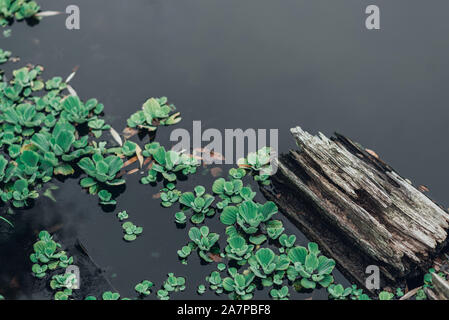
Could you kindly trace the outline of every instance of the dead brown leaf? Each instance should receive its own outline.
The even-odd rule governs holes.
[[[143,164],[143,166],[146,166],[152,159],[152,157],[147,157],[149,158],[146,158]]]
[[[138,160],[137,156],[135,156],[129,159],[124,163],[123,167],[126,167],[132,164]]]
[[[193,157],[197,158],[197,159],[201,160],[203,159],[202,154],[206,154],[210,156],[207,158],[212,158],[212,159],[224,161],[225,159],[223,155],[217,152],[212,151],[206,148],[197,148],[193,150]]]
[[[209,251],[208,256],[215,262],[220,262],[222,261],[222,257],[218,254],[210,253]]]
[[[116,178],[119,178],[127,173],[125,170],[121,170],[116,176]]]
[[[211,168],[210,171],[211,175],[214,177],[218,177],[222,175],[222,171],[223,171],[222,169],[218,167],[213,167],[215,168]]]
[[[133,174],[139,171],[139,168],[134,168],[136,169],[133,169],[127,172],[128,176],[129,175]]]
[[[124,137],[126,138],[124,139],[128,139],[137,134],[138,134],[138,130],[133,128],[127,127],[122,131],[124,132],[122,132]]]
[[[365,149],[366,152],[371,155],[377,159],[379,159],[379,157],[376,152],[370,149]]]
[[[428,192],[430,191],[429,188],[423,185],[420,185],[418,188],[419,191],[424,192]]]
[[[161,197],[161,193],[160,192],[155,194],[151,197],[154,199],[159,199]]]

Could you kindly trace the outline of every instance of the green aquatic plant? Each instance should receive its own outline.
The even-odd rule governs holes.
[[[167,104],[167,97],[162,97],[160,98],[150,98],[143,104],[142,109],[131,115],[127,122],[128,126],[132,128],[144,129],[150,131],[155,131],[159,125],[173,125],[182,120],[179,116],[179,113],[171,114],[172,112],[176,110],[175,106]]]
[[[89,188],[89,193],[93,194],[97,193],[100,199],[100,203],[104,205],[115,205],[116,201],[112,198],[112,194],[105,189],[99,189],[108,186],[116,186],[124,184],[125,180],[121,178],[117,178],[116,176],[123,166],[123,162],[120,157],[112,155],[105,157],[99,153],[94,153],[92,157],[93,158],[85,157],[78,162],[78,166],[89,176],[80,180],[80,185],[84,188]]]
[[[100,138],[104,130],[108,130],[112,127],[110,125],[106,124],[104,120],[102,119],[92,118],[94,119],[89,120],[88,123],[88,127],[89,127],[96,138]],[[125,148],[125,144],[129,145],[130,141],[126,141],[123,147],[124,148]],[[125,155],[127,155],[126,152]]]
[[[169,300],[170,296],[169,298],[169,292],[167,290],[161,289],[157,291],[157,297],[161,300]]]
[[[4,108],[1,118],[4,122],[13,126],[16,133],[22,133],[26,136],[31,136],[34,132],[34,128],[40,126],[46,116],[42,113],[36,111],[36,107],[33,105],[28,103],[24,103],[18,105]]]
[[[179,250],[177,252],[178,256],[182,259],[186,259],[191,253],[192,252],[193,244],[189,243],[188,245],[184,246]]]
[[[37,278],[42,278],[46,276],[46,271],[48,270],[48,266],[44,264],[45,265],[33,264],[32,269],[33,275]]]
[[[2,150],[0,165],[0,199],[5,203],[14,207],[25,207],[30,205],[31,201],[39,196],[40,189],[56,175],[62,175],[69,176],[75,173],[74,162],[84,156],[99,152],[105,152],[104,143],[97,143],[84,133],[82,123],[89,121],[96,123],[103,121],[99,118],[104,106],[95,99],[91,99],[84,103],[78,97],[68,96],[62,92],[68,87],[61,77],[55,77],[45,82],[41,77],[43,67],[28,66],[12,71],[13,76],[11,80],[0,82],[0,146]],[[95,193],[100,191],[95,182],[84,179],[83,183],[90,184],[90,192]],[[106,201],[108,194],[103,192],[103,202],[113,202],[112,198]],[[102,172],[103,166],[98,171]]]
[[[15,207],[20,208],[25,206],[28,204],[28,200],[38,198],[38,192],[34,190],[29,190],[29,182],[25,179],[16,180],[16,181],[8,186],[2,191],[0,191],[0,197],[4,202],[11,201]]]
[[[136,240],[138,235],[142,234],[143,230],[143,227],[139,227],[128,221],[128,222],[123,223],[122,227],[125,233],[124,237],[124,241],[125,240],[129,242]]]
[[[122,154],[129,157],[134,155],[135,153],[136,155],[137,145],[137,144],[131,141],[128,140],[124,142],[122,147],[121,150]]]
[[[39,11],[40,7],[35,1],[29,0],[0,0],[0,26],[6,26],[15,19],[19,21],[31,18],[40,19],[35,16]]]
[[[136,285],[135,287],[135,291],[141,295],[143,296],[147,296],[151,294],[150,288],[151,289],[154,285],[151,281],[145,280]]]
[[[272,151],[270,147],[264,147],[257,151],[258,152],[249,153],[247,158],[239,159],[238,163],[240,167],[250,170],[254,176],[255,181],[259,182],[263,185],[270,185],[270,178],[274,171],[271,161],[271,153]]]
[[[199,162],[194,158],[183,153],[180,153],[172,150],[166,151],[164,147],[159,145],[156,141],[145,146],[145,150],[141,154],[148,157],[153,157],[154,161],[150,166],[147,176],[142,178],[141,183],[146,184],[156,182],[159,175],[168,182],[172,182],[176,181],[178,173],[185,175],[191,174],[196,172],[196,167],[199,166]]]
[[[209,228],[206,226],[202,226],[201,228],[193,227],[189,230],[189,237],[194,244],[195,244],[198,249],[198,254],[204,261],[209,262],[213,261],[208,254],[212,248],[217,242],[219,240],[219,236],[217,233],[213,233],[209,232]]]
[[[427,295],[423,289],[419,289],[417,292],[417,293],[415,297],[416,300],[425,300],[427,299]]]
[[[222,263],[218,263],[217,265],[217,269],[220,271],[222,271],[226,270],[227,266],[226,268],[226,264]]]
[[[352,292],[352,288],[349,288],[351,287],[345,289],[341,284],[332,284],[327,288],[329,295],[329,296],[331,299],[338,300],[346,300],[350,296]]]
[[[118,219],[121,221],[123,221],[129,218],[129,216],[126,210],[119,212],[117,214]]]
[[[62,108],[61,117],[72,123],[77,124],[82,124],[89,121],[90,122],[96,119],[92,114],[99,114],[103,111],[104,107],[103,105],[98,103],[97,99],[91,99],[83,103],[78,97],[74,96],[68,96],[62,103]]]
[[[45,82],[45,89],[49,91],[54,91],[52,90],[59,91],[60,91],[66,88],[67,86],[67,84],[63,81],[62,77],[54,76],[56,77],[54,77],[50,79]]]
[[[249,186],[243,188],[243,182],[239,179],[234,179],[227,182],[224,178],[220,178],[215,180],[212,187],[212,191],[219,196],[222,201],[217,204],[217,208],[222,209],[232,203],[236,204],[240,203],[245,200],[248,201],[252,200],[255,197],[256,193],[252,191]]]
[[[253,293],[256,287],[256,286],[253,282],[255,275],[251,272],[242,274],[238,273],[235,268],[231,268],[228,270],[230,277],[223,278],[222,286],[225,291],[230,292],[229,297],[233,300],[249,300],[253,298]]]
[[[386,291],[382,291],[381,293],[380,291],[378,298],[379,296],[379,300],[393,300],[394,296],[394,294],[390,292]]]
[[[168,183],[166,187],[161,190],[160,196],[162,203],[161,201],[162,206],[166,207],[170,207],[178,201],[182,193],[181,191],[175,189],[175,185],[172,183]]]
[[[278,220],[270,220],[265,223],[266,231],[269,237],[274,240],[278,238],[284,231],[285,229],[283,226],[283,225],[282,221]]]
[[[278,250],[280,250],[280,252],[284,252],[286,250],[288,251],[289,248],[293,247],[296,241],[296,236],[294,235],[287,236],[286,234],[282,234],[279,238],[279,242],[282,247]]]
[[[50,286],[53,290],[65,288],[72,289],[76,287],[77,285],[77,278],[75,274],[69,273],[64,273],[66,274],[62,274],[54,275],[50,283]]]
[[[39,239],[33,246],[34,252],[30,255],[30,259],[33,264],[32,269],[33,275],[38,278],[42,278],[46,276],[46,272],[49,270],[54,270],[58,268],[66,268],[73,263],[73,257],[68,257],[65,251],[61,250],[61,245],[53,240],[52,236],[48,232],[44,230],[39,233]]]
[[[290,259],[291,263],[287,270],[287,275],[290,281],[295,281],[300,275],[301,279],[300,282],[302,287],[306,289],[314,289],[318,284],[324,287],[328,287],[333,281],[332,272],[335,266],[335,261],[320,254],[320,252],[316,243],[310,242],[308,245],[308,249],[300,246],[295,247],[289,250],[288,257]]]
[[[104,189],[98,192],[98,196],[100,201],[100,204],[105,205],[114,205],[116,204],[116,200],[112,199],[112,193]]]
[[[0,48],[0,64],[2,64],[8,61],[9,57],[11,56],[11,52],[9,51],[4,50]]]
[[[246,261],[251,257],[254,247],[255,246],[251,244],[247,244],[245,238],[239,235],[235,235],[227,239],[228,244],[225,248],[226,257],[231,260],[236,260],[239,265],[244,265],[248,262]]]
[[[228,225],[232,225],[236,223],[246,234],[254,234],[259,231],[259,228],[261,224],[269,221],[273,215],[277,213],[278,209],[276,205],[273,202],[269,201],[262,205],[249,200],[242,203],[238,207],[234,206],[229,206],[224,208],[220,216],[220,220],[223,224]]]
[[[157,297],[161,300],[169,300],[169,294],[172,292],[177,292],[184,291],[186,287],[186,285],[185,287],[186,281],[184,277],[177,277],[172,273],[168,273],[168,277],[167,278],[164,282],[162,289],[158,290],[157,293]]]
[[[397,288],[395,292],[396,297],[400,298],[405,295],[404,294],[404,293],[402,289],[401,288]]]
[[[287,286],[283,286],[282,288],[278,289],[272,289],[270,292],[271,297],[275,300],[288,300],[289,294],[289,290]]]
[[[231,179],[243,179],[241,178],[245,177],[246,173],[245,169],[241,168],[231,168],[229,171],[229,175]]]
[[[107,291],[102,294],[102,299],[105,300],[119,300],[120,298],[120,294],[115,292]]]
[[[202,284],[200,285],[199,285],[197,289],[197,293],[200,295],[204,294],[206,291],[206,287]]]
[[[69,300],[69,299],[72,294],[73,293],[71,289],[70,289],[67,288],[62,291],[59,291],[55,293],[54,298],[56,300],[63,300],[61,301]]]
[[[206,277],[206,281],[208,281],[210,289],[214,291],[215,291],[216,294],[221,294],[223,291],[223,280],[219,272],[217,271],[213,271],[210,275]]]
[[[215,212],[211,206],[214,200],[213,196],[205,193],[205,188],[202,186],[197,186],[194,190],[195,193],[187,192],[183,193],[179,199],[179,202],[186,207],[193,210],[194,214],[191,218],[191,221],[196,224],[202,223],[206,216],[213,216]]]
[[[83,158],[78,162],[78,166],[90,177],[94,179],[98,182],[104,183],[112,186],[119,185],[125,183],[124,179],[117,179],[116,176],[117,174],[123,166],[123,161],[119,157],[111,155],[106,157],[99,153],[95,153],[91,158],[87,157]],[[82,180],[81,183],[82,187],[87,180]]]
[[[251,271],[258,277],[263,279],[268,277],[272,275],[276,271],[285,271],[289,267],[290,261],[287,256],[283,255],[278,256],[269,248],[261,248],[256,251],[256,253],[248,259]],[[271,284],[271,278],[269,282]]]
[[[351,300],[370,300],[370,298],[367,294],[363,293],[363,289],[359,288],[357,288],[357,285],[353,284],[351,287],[351,292],[350,296]]]
[[[180,211],[175,214],[175,222],[178,224],[182,225],[186,223],[187,222],[187,218],[184,212]]]
[[[76,128],[65,120],[60,120],[54,124],[51,133],[44,129],[33,135],[30,141],[32,145],[38,149],[43,156],[41,161],[49,168],[54,168],[54,173],[57,174],[69,175],[74,173],[74,170],[69,163],[87,153],[87,151],[83,148],[87,147],[89,137],[85,136],[77,140],[76,137]]]

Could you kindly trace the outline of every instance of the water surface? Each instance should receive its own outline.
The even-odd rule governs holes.
[[[124,128],[126,119],[150,96],[167,96],[181,111],[183,120],[177,127],[191,129],[193,120],[201,120],[204,128],[242,128],[279,129],[279,148],[282,153],[295,146],[288,129],[298,125],[314,133],[320,131],[328,135],[336,130],[374,150],[400,173],[418,185],[425,183],[434,199],[446,206],[449,174],[446,166],[449,153],[447,142],[448,132],[449,68],[447,56],[449,51],[447,14],[449,5],[448,1],[436,0],[430,4],[416,0],[381,2],[381,31],[367,31],[364,27],[364,9],[370,1],[283,0],[279,1],[255,0],[194,0],[190,1],[158,0],[45,0],[42,9],[64,11],[68,4],[78,4],[81,11],[81,30],[71,31],[65,29],[65,16],[50,17],[33,27],[18,22],[12,26],[12,38],[0,39],[2,48],[10,50],[22,59],[18,64],[6,66],[8,70],[30,63],[45,65],[45,77],[67,76],[76,65],[80,68],[71,84],[83,99],[94,97],[104,103],[107,120],[118,130]],[[134,284],[146,278],[160,284],[168,271],[188,278],[187,292],[172,298],[196,298],[196,288],[213,269],[213,265],[201,266],[197,255],[191,255],[187,267],[179,263],[175,251],[187,242],[187,231],[177,229],[172,219],[177,208],[163,209],[152,196],[162,187],[153,188],[138,184],[139,175],[127,177],[126,192],[120,194],[115,212],[105,212],[97,205],[97,198],[83,193],[75,180],[54,183],[61,188],[54,192],[57,203],[42,197],[32,209],[23,211],[13,219],[17,229],[9,242],[0,245],[0,288],[10,298],[33,298],[26,285],[31,267],[28,257],[35,232],[44,228],[55,230],[62,242],[82,241],[97,264],[103,267],[113,286],[125,296],[133,296]],[[144,227],[144,234],[131,244],[123,242],[121,225],[114,216],[117,211],[126,209],[134,223]],[[198,174],[179,184],[181,190],[187,191],[197,184],[211,185],[213,177]],[[168,147],[171,127],[158,129],[157,140]],[[307,243],[296,228],[283,218],[288,233],[298,233],[300,243]],[[212,231],[223,230],[216,219],[209,222]],[[323,292],[314,292],[314,298],[323,297]],[[266,291],[256,297],[267,298]],[[213,292],[204,297],[214,298]],[[310,297],[307,293],[296,298]]]

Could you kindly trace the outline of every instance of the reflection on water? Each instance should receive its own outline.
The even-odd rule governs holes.
[[[45,77],[68,75],[75,66],[80,66],[72,85],[83,99],[95,97],[104,104],[107,119],[117,131],[124,127],[125,121],[149,96],[166,96],[181,110],[183,121],[176,126],[191,129],[193,120],[201,120],[204,128],[279,128],[279,148],[282,153],[295,146],[287,129],[299,125],[313,132],[320,130],[327,134],[337,130],[374,150],[401,173],[417,184],[426,184],[437,201],[447,204],[446,182],[449,178],[446,166],[449,150],[446,146],[449,92],[446,88],[449,68],[446,55],[449,43],[444,39],[449,30],[444,14],[449,8],[449,2],[437,0],[431,7],[418,0],[407,0],[407,14],[402,11],[404,0],[383,4],[382,31],[368,34],[362,27],[363,2],[287,0],[274,2],[266,0],[237,1],[197,0],[186,2],[172,0],[136,1],[102,0],[46,0],[43,9],[64,11],[68,4],[78,4],[81,10],[81,30],[66,31],[63,16],[45,18],[38,26],[30,27],[22,23],[12,25],[12,38],[1,39],[1,47],[22,58],[14,67],[22,66],[29,62],[46,66]],[[31,298],[31,275],[28,257],[36,232],[42,229],[54,230],[63,244],[79,239],[87,248],[97,264],[103,267],[113,286],[125,296],[134,296],[133,285],[146,278],[160,285],[169,271],[186,277],[188,286],[185,294],[174,294],[173,298],[196,298],[196,288],[214,268],[210,265],[201,266],[197,255],[190,256],[187,266],[180,264],[175,251],[187,242],[187,231],[177,229],[173,221],[176,208],[163,209],[153,196],[161,188],[139,185],[140,173],[127,177],[126,191],[117,197],[118,205],[114,212],[105,212],[98,206],[97,199],[82,192],[75,179],[55,183],[61,188],[54,192],[57,203],[43,197],[29,210],[22,211],[14,217],[15,233],[0,236],[10,240],[0,244],[0,291],[10,298]],[[144,227],[144,234],[132,243],[122,241],[122,229],[114,213],[127,209],[133,223]],[[184,192],[199,184],[210,187],[213,180],[209,173],[202,175],[201,171],[178,185]],[[168,138],[172,128],[160,128],[156,138],[164,146],[172,145]],[[222,232],[224,227],[215,218],[210,221],[211,231]],[[299,234],[296,228],[282,218],[288,234]],[[423,23],[410,25],[402,22],[418,18]],[[314,292],[314,298],[326,296],[324,292]],[[207,292],[204,298],[217,298],[213,293]],[[303,237],[298,237],[298,243],[307,243]],[[255,297],[267,298],[266,292]]]

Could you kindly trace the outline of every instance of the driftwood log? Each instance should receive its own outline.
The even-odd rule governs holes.
[[[339,134],[329,139],[322,134],[314,136],[297,127],[290,130],[300,150],[279,156],[278,171],[272,178],[273,184],[272,188],[263,188],[263,192],[267,198],[276,202],[279,208],[298,225],[307,237],[320,245],[323,252],[335,259],[340,270],[346,277],[364,287],[366,278],[369,274],[365,273],[367,265],[377,265],[381,270],[381,285],[402,284],[406,281],[422,275],[432,263],[432,259],[446,245],[449,214],[413,186],[410,181],[401,177],[374,153],[366,150],[358,144]]]

